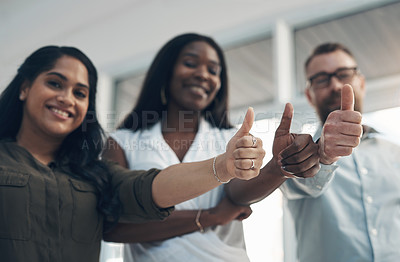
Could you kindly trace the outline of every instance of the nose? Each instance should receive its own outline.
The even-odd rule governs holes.
[[[203,65],[205,66],[199,66],[195,72],[195,76],[200,79],[204,81],[208,80],[209,76],[209,74],[207,66]]]
[[[72,91],[73,90],[65,89],[60,92],[59,93],[56,98],[57,102],[63,105],[64,106],[72,106],[74,103],[74,97]]]
[[[336,91],[340,91],[343,86],[343,84],[335,75],[331,77],[329,85],[330,88],[335,90]]]

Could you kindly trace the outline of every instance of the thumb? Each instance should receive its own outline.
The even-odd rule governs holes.
[[[348,84],[347,84],[343,86],[341,93],[341,110],[349,110],[353,111],[354,109],[354,95],[352,86]]]
[[[281,136],[289,133],[290,131],[291,123],[293,115],[293,111],[294,111],[293,107],[290,102],[285,105],[285,107],[281,120],[280,124],[277,129],[275,134]]]
[[[252,107],[249,107],[246,114],[244,119],[242,125],[235,135],[235,136],[240,137],[244,136],[249,134],[250,130],[252,127],[254,120],[254,111]]]

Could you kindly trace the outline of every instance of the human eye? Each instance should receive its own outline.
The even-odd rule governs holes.
[[[208,70],[210,74],[215,75],[217,75],[217,71],[215,69],[211,68],[208,69]]]
[[[351,78],[353,74],[353,70],[349,69],[345,69],[340,71],[336,73],[337,77],[341,80],[345,80]]]
[[[186,67],[193,68],[195,68],[197,65],[198,64],[194,61],[187,59],[188,60],[184,60],[183,63]]]
[[[86,92],[83,90],[75,90],[74,93],[76,97],[83,99],[87,97],[88,96],[87,92]]]
[[[214,75],[218,75],[220,72],[220,68],[217,66],[211,66],[207,68],[209,69],[208,70],[210,74]]]
[[[62,87],[62,86],[61,82],[60,82],[56,80],[48,80],[47,83],[50,87],[57,89],[63,88]]]
[[[325,83],[329,82],[329,76],[325,74],[317,76],[313,79],[313,81],[316,85],[317,84],[321,85],[322,84],[327,84]]]

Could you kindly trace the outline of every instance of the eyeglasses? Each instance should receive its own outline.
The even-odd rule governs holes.
[[[313,88],[315,89],[319,89],[326,88],[330,85],[332,76],[333,77],[334,75],[341,83],[345,84],[350,83],[353,78],[358,72],[357,67],[352,67],[354,68],[340,68],[334,72],[329,74],[324,72],[318,73],[308,79],[308,85]]]

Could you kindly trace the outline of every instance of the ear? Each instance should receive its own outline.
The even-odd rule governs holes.
[[[30,88],[30,86],[29,81],[25,80],[21,86],[20,91],[19,99],[22,101],[25,101],[28,95]]]
[[[314,107],[313,99],[313,95],[311,90],[308,86],[305,90],[305,94],[310,105]]]
[[[360,76],[359,74],[360,88],[362,92],[363,97],[364,97],[366,92],[365,87],[365,76],[361,74]]]

